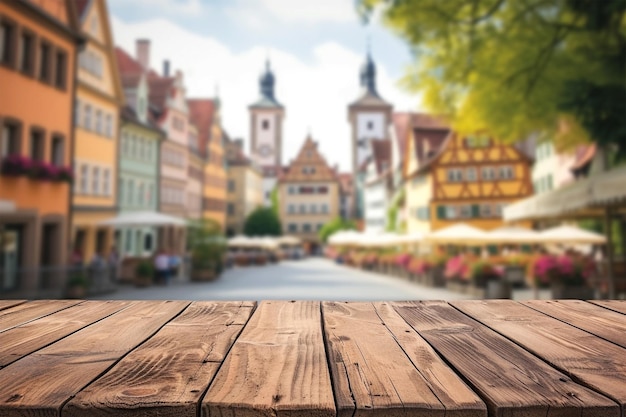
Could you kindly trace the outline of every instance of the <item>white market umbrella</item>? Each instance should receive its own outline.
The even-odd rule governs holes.
[[[397,238],[397,243],[400,244],[411,244],[420,243],[424,241],[426,236],[424,233],[416,231],[408,234],[402,235],[398,235]]]
[[[558,243],[566,245],[577,244],[605,244],[607,240],[605,236],[600,234],[572,226],[564,225],[545,230],[539,233],[541,241],[541,243]]]
[[[476,244],[482,244],[489,239],[486,232],[482,230],[464,223],[458,223],[431,233],[427,236],[427,240],[442,244],[444,243],[457,245]]]
[[[358,244],[361,239],[362,233],[354,230],[342,230],[335,233],[328,238],[328,243],[335,245],[339,245]]]
[[[253,243],[250,238],[247,237],[243,235],[238,235],[236,236],[228,239],[227,243],[229,247],[248,247]]]
[[[489,243],[496,244],[500,243],[505,244],[532,244],[541,242],[540,233],[531,229],[528,229],[520,227],[503,227],[487,232],[487,239],[489,239]]]
[[[301,239],[300,239],[294,236],[286,235],[282,236],[275,239],[278,243],[280,245],[297,245],[301,244]]]
[[[160,213],[147,211],[139,212],[124,213],[117,216],[101,222],[99,224],[103,226],[122,227],[162,226],[187,226],[187,221],[184,219]]]

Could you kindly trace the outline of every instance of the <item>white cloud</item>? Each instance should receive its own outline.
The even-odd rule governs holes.
[[[283,135],[284,147],[283,161],[287,163],[298,151],[310,127],[314,139],[319,141],[321,150],[332,164],[339,163],[342,170],[350,169],[350,128],[347,118],[347,107],[359,94],[358,76],[363,56],[332,41],[318,45],[312,52],[313,62],[307,64],[292,54],[276,49],[270,49],[271,65],[276,77],[276,98],[287,108]],[[128,24],[112,17],[116,43],[132,55],[135,49],[134,41],[139,38],[151,38],[151,57],[152,67],[160,71],[164,59],[170,59],[172,70],[181,69],[184,74],[189,97],[212,97],[218,84],[222,103],[223,124],[232,137],[241,137],[247,142],[249,138],[249,121],[248,106],[259,97],[258,79],[263,70],[268,51],[265,47],[260,46],[235,54],[224,44],[213,38],[196,35],[164,19]],[[417,98],[408,96],[399,90],[384,67],[378,63],[378,91],[399,110],[415,108]]]
[[[299,21],[308,22],[328,21],[339,22],[353,21],[357,18],[353,0],[319,0],[311,1],[301,0],[297,1],[293,0],[260,0],[261,5],[279,19],[288,22],[295,22]]]
[[[132,0],[132,4],[133,8],[142,9],[148,8],[152,10],[158,10],[165,15],[197,16],[206,12],[207,10],[207,6],[202,4],[201,0]],[[109,0],[111,7],[116,6],[129,6],[129,0]]]

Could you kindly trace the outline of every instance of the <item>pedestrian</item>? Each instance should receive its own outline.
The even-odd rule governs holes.
[[[79,267],[83,266],[83,256],[79,248],[78,247],[74,248],[74,249],[70,258],[70,264],[75,267]]]
[[[180,259],[174,252],[170,252],[169,258],[168,260],[169,272],[167,276],[167,282],[165,283],[169,284],[169,279],[178,275],[178,272],[180,264]]]
[[[165,250],[161,249],[157,254],[155,258],[154,263],[156,273],[157,283],[160,284],[166,284],[168,279],[169,269],[169,258]]]

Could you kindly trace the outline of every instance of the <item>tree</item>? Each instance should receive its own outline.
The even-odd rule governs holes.
[[[276,187],[272,190],[271,195],[271,207],[277,216],[279,216],[279,202],[278,191],[278,187]]]
[[[191,251],[192,257],[192,269],[196,270],[207,269],[211,269],[221,273],[222,267],[222,260],[226,247],[222,231],[221,225],[213,220],[205,219],[197,221],[191,221],[187,230],[188,247]]]
[[[408,41],[416,60],[402,80],[406,88],[423,93],[424,103],[430,110],[450,117],[453,127],[461,133],[486,131],[503,140],[513,142],[537,133],[554,140],[562,147],[592,139],[603,146],[616,148],[620,157],[626,154],[626,0],[421,0],[417,1],[357,0],[357,7],[366,20],[376,7],[382,6],[384,22]]]
[[[321,241],[326,242],[329,236],[341,230],[356,230],[356,225],[354,221],[342,219],[340,216],[326,223],[319,231],[319,236]]]
[[[272,208],[260,207],[252,212],[246,219],[244,225],[244,233],[249,236],[280,236],[282,233],[281,223],[277,215]]]

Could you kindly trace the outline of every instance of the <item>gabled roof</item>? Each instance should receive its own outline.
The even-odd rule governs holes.
[[[146,124],[140,120],[137,115],[133,107],[129,106],[124,106],[121,110],[121,116],[122,120],[136,124],[157,132],[162,135],[165,135],[165,133],[162,129],[161,130],[152,116],[149,111]]]
[[[314,141],[308,136],[295,159],[290,164],[280,177],[279,181],[284,182],[328,181],[338,181],[337,176],[335,171],[327,162],[323,155],[319,152],[318,143]]]
[[[449,126],[442,117],[423,113],[412,113],[409,128],[411,132],[410,141],[412,139],[414,155],[410,156],[417,159],[420,170],[424,169],[434,160],[435,160],[445,147],[446,142],[450,136],[451,131]]]
[[[189,118],[193,124],[198,128],[198,145],[201,155],[206,156],[206,149],[211,139],[211,130],[216,110],[215,102],[211,99],[189,99],[187,102],[189,110]]]
[[[353,174],[351,173],[338,173],[337,176],[338,180],[339,180],[341,192],[345,194],[352,194],[354,190]]]
[[[171,96],[173,92],[175,80],[175,77],[167,77],[149,76],[148,81],[150,90],[149,99],[152,108],[156,110],[160,113],[164,110],[167,98]]]
[[[401,154],[404,154],[406,147],[406,142],[411,125],[412,121],[412,117],[413,113],[407,112],[397,112],[392,114],[392,125],[394,130],[398,148]]]
[[[392,108],[391,104],[387,102],[379,96],[373,94],[369,91],[364,91],[360,97],[349,105],[350,108],[355,107],[374,107],[381,108],[379,107]]]
[[[588,166],[593,160],[595,156],[597,148],[595,143],[589,145],[581,145],[577,147],[574,156],[575,160],[570,170],[573,171],[578,171]]]
[[[115,53],[119,70],[122,75],[126,75],[131,76],[141,75],[144,71],[142,65],[135,59],[129,55],[126,51],[119,47],[115,47]]]

